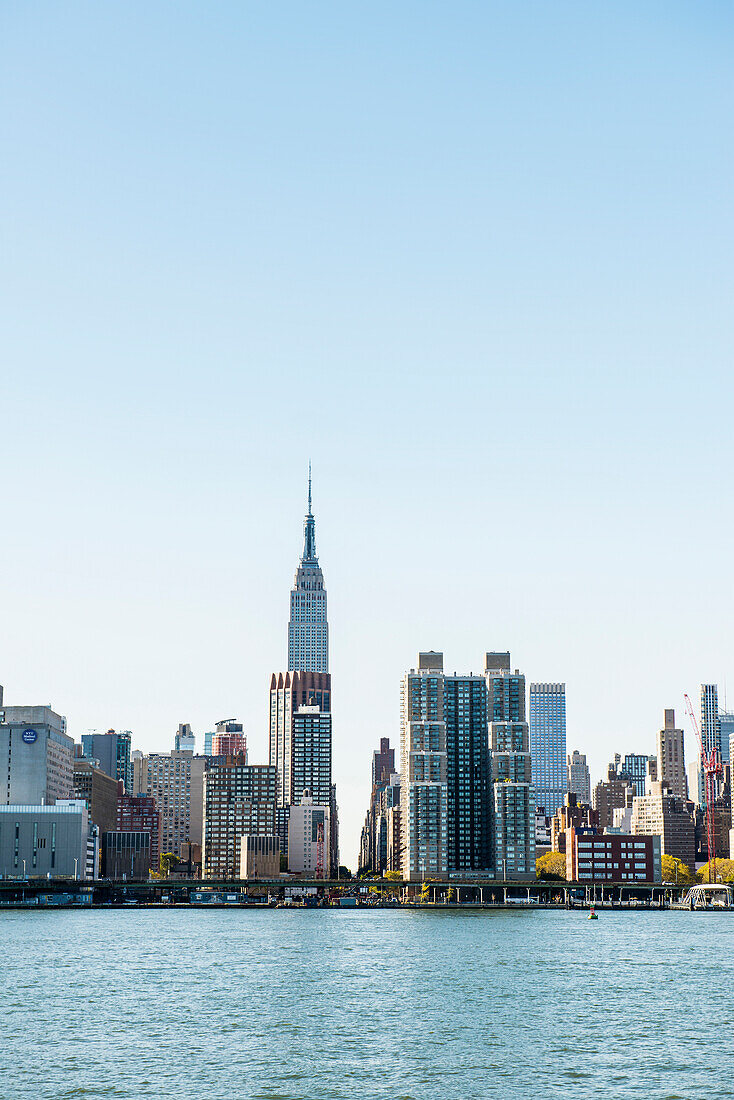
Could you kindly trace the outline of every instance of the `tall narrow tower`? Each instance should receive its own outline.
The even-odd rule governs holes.
[[[328,642],[327,597],[322,573],[316,553],[315,532],[315,520],[312,513],[311,470],[309,463],[308,508],[304,524],[304,550],[295,577],[290,597],[290,618],[288,630],[288,670],[328,673]]]

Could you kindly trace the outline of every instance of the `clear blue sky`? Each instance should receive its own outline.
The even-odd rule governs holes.
[[[370,756],[381,735],[399,744],[399,680],[420,648],[444,648],[447,668],[478,671],[484,650],[508,648],[529,679],[567,681],[569,746],[587,751],[597,776],[613,751],[652,751],[663,711],[704,680],[732,677],[732,334],[734,13],[725,3],[182,4],[4,4],[0,12],[1,196],[0,300],[3,536],[0,542],[0,675],[8,703],[53,702],[77,738],[86,728],[129,727],[142,749],[167,748],[178,722],[189,721],[199,735],[222,716],[245,721],[253,760],[265,760],[268,676],[285,665],[288,594],[300,550],[307,461],[313,459],[317,542],[329,591],[335,707],[334,750],[346,860],[352,864],[368,795]]]

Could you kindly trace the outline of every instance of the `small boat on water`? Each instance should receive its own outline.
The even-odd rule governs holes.
[[[595,911],[593,907],[592,907],[589,913],[588,919],[591,920],[598,920],[598,916]]]

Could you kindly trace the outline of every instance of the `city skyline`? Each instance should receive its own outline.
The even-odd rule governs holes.
[[[13,703],[53,702],[75,732],[128,728],[144,751],[162,751],[181,721],[200,734],[225,714],[244,720],[252,759],[267,759],[267,677],[287,664],[283,642],[308,457],[314,461],[320,555],[328,568],[334,748],[345,852],[356,851],[374,730],[372,716],[356,706],[368,670],[382,733],[397,741],[400,679],[418,649],[442,648],[467,673],[494,643],[509,648],[530,680],[567,683],[567,744],[586,753],[594,777],[615,752],[653,752],[661,711],[732,675],[729,472],[734,463],[729,411],[734,401],[732,287],[734,153],[726,140],[734,99],[729,46],[734,20],[729,9],[468,5],[421,16],[413,6],[390,12],[389,25],[351,10],[246,9],[226,2],[218,15],[132,3],[121,8],[6,6],[0,14],[5,133],[13,168],[2,178],[5,246],[1,258],[4,423],[17,440],[4,457],[0,679]],[[695,516],[715,516],[716,536],[702,541]]]
[[[328,672],[317,672],[314,666],[328,667],[329,654],[328,627],[326,616],[326,593],[323,575],[316,552],[315,535],[315,517],[312,511],[312,472],[310,461],[308,467],[308,502],[304,525],[304,543],[290,598],[290,616],[288,622],[288,665],[312,665],[311,670],[297,668],[281,674],[273,673],[270,678],[269,730],[265,732],[263,753],[257,757],[264,762],[269,758],[272,763],[283,760],[290,755],[290,735],[281,727],[282,719],[275,724],[273,714],[279,714],[283,706],[272,701],[280,698],[285,688],[286,695],[301,679],[306,686],[297,688],[304,698],[318,700],[321,707],[321,690],[325,685],[324,710],[330,712],[322,717],[328,723],[328,763],[329,773],[338,784],[340,776],[331,770],[335,747],[338,755],[338,732],[336,745],[331,745],[331,684]],[[556,768],[555,756],[564,761],[563,770],[565,776],[565,719],[566,709],[565,684],[530,683],[528,702],[530,715],[542,692],[555,692],[562,701],[558,715],[561,720],[559,728],[563,731],[563,750],[554,747],[554,772]],[[346,805],[340,812],[340,819],[347,823],[340,842],[342,861],[356,865],[360,846],[361,825],[355,845],[354,819],[358,816],[354,806]],[[196,752],[205,752],[205,738],[218,736],[207,730],[192,730],[189,722],[185,725],[178,723],[178,732],[170,737],[170,741],[161,746],[161,751],[168,752],[183,730],[196,739]],[[289,795],[282,791],[278,798],[280,806],[300,798],[300,793],[293,787],[288,766],[278,762],[279,783],[289,785]],[[704,700],[714,699],[714,705],[718,707],[716,684],[700,684],[702,731],[706,725]],[[258,750],[262,743],[262,731],[258,730],[246,712],[244,724],[244,740],[246,744],[249,729]],[[127,740],[127,751],[142,748],[133,731],[120,730],[119,735]],[[91,745],[94,736],[103,730],[72,731],[70,735]],[[687,730],[688,753],[686,758],[693,764],[696,759],[695,740],[692,730]],[[640,760],[646,760],[648,755],[654,755],[659,730],[652,735],[654,743],[650,754],[626,753],[628,759],[638,756]],[[305,637],[296,633],[305,624],[307,632],[310,624],[312,633],[308,645],[304,644]],[[386,731],[388,737],[398,738],[400,717],[398,713],[398,733],[393,726]],[[598,771],[599,780],[605,779],[605,766]],[[310,603],[314,596],[319,601],[314,612]],[[581,741],[587,749],[586,755],[593,761],[594,753]],[[591,765],[592,783],[597,782],[597,774]],[[543,742],[538,725],[538,747]],[[304,715],[303,721],[313,723],[312,717]],[[531,751],[533,734],[531,719],[530,736]],[[146,746],[144,752],[160,751]],[[358,776],[354,787],[359,787],[362,781]],[[309,767],[321,767],[316,760]],[[499,655],[509,662],[509,654]],[[543,799],[539,802],[536,790],[536,804],[542,804]],[[646,731],[646,739],[650,740],[650,731]],[[536,785],[535,773],[531,784]],[[553,703],[551,709],[560,705]],[[639,741],[635,741],[635,746],[639,747]]]

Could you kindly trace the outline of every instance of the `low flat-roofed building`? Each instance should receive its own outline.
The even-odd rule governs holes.
[[[148,878],[151,867],[151,834],[147,831],[110,831],[102,835],[102,873],[104,878],[119,879],[131,879],[144,880]]]
[[[566,876],[569,881],[596,883],[645,883],[662,881],[660,836],[633,836],[618,834],[593,835],[570,827],[566,833]]]
[[[278,835],[243,835],[241,839],[240,854],[240,877],[244,879],[256,878],[261,879],[273,879],[278,878],[280,871],[280,841]]]
[[[0,876],[14,878],[96,878],[99,865],[99,829],[90,824],[86,801],[80,800],[60,800],[54,805],[0,805]]]

